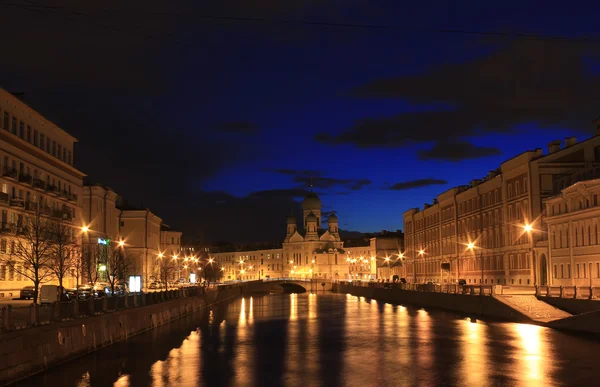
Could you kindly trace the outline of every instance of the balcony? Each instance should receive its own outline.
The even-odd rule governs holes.
[[[6,193],[0,193],[0,202],[8,203],[9,201],[9,195]]]
[[[33,186],[35,189],[44,190],[46,189],[46,185],[45,181],[38,179],[33,179]]]
[[[57,196],[58,189],[57,187],[52,185],[48,185],[47,187],[46,185],[46,191],[51,195]]]
[[[77,195],[72,193],[69,198],[69,200],[76,203],[78,199],[78,196]]]
[[[18,180],[21,183],[32,185],[33,179],[34,178],[30,175],[26,174],[20,174]]]
[[[54,218],[70,221],[72,220],[72,215],[70,210],[66,209],[62,209],[60,210],[52,210],[50,216]]]
[[[16,225],[14,224],[10,224],[5,222],[1,222],[3,223],[0,223],[0,233],[5,234],[14,234],[16,230]]]
[[[11,198],[10,201],[10,206],[23,208],[25,207],[25,203],[23,199],[19,198]]]
[[[37,211],[38,207],[38,203],[37,203],[30,201],[26,201],[25,204],[25,210],[28,211]]]
[[[6,168],[5,168],[3,172],[3,177],[17,181],[18,173],[16,169]]]

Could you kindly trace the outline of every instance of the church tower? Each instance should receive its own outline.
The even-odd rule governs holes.
[[[319,236],[318,235],[318,219],[316,215],[312,212],[311,212],[306,216],[305,220],[306,224],[306,231],[305,240],[308,241],[314,241],[318,240]]]
[[[287,218],[287,222],[286,220],[287,226],[287,231],[286,235],[287,235],[286,239],[289,239],[297,230],[297,222],[296,218],[293,214],[293,211],[290,211],[290,215]]]
[[[310,191],[308,195],[304,199],[302,203],[303,214],[304,222],[304,227],[306,230],[308,229],[307,218],[311,213],[316,217],[317,223],[317,231],[321,226],[321,211],[322,205],[321,201],[317,195],[313,192],[312,187],[312,181],[311,179]]]
[[[328,229],[329,233],[334,235],[338,234],[339,231],[338,226],[339,223],[338,218],[333,211],[332,211],[328,219]]]

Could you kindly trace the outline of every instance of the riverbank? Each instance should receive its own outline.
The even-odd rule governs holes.
[[[190,296],[170,299],[150,305],[138,306],[128,309],[111,311],[91,316],[60,321],[49,324],[11,331],[0,334],[0,385],[5,385],[30,376],[60,364],[118,342],[126,340],[136,335],[193,313],[202,313],[211,305],[237,298],[241,293],[241,287],[231,286],[202,294],[198,292]]]
[[[489,317],[499,320],[517,322],[531,322],[531,319],[526,315],[510,307],[492,296],[466,295],[462,294],[426,292],[396,289],[392,290],[383,288],[371,287],[354,286],[344,283],[335,283],[332,291],[339,293],[347,293],[356,296],[374,299],[392,303],[406,304],[439,309],[466,314],[470,316]]]

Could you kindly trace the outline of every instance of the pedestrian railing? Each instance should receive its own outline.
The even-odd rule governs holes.
[[[27,306],[16,306],[8,305],[0,308],[0,332],[4,332],[71,319],[88,317],[113,311],[155,304],[175,299],[196,296],[204,292],[202,287],[187,287],[181,289],[147,293],[132,294],[120,296],[93,298],[78,301],[58,302],[38,305],[33,303]]]
[[[380,288],[392,290],[401,290],[425,292],[444,293],[474,295],[483,295],[492,296],[495,292],[495,287],[492,285],[468,285],[446,284],[442,285],[436,284],[395,283],[389,282],[362,282],[358,281],[348,282],[341,281],[340,283],[344,286],[349,286],[369,288]]]
[[[574,299],[593,299],[600,298],[600,288],[596,288],[592,286],[580,286],[576,285],[572,286],[566,286],[563,285],[559,286],[535,286],[535,292],[536,296],[541,297],[573,298]]]

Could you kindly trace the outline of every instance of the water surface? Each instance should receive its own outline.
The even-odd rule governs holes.
[[[230,304],[218,307],[203,316],[190,316],[64,365],[25,381],[22,385],[41,386],[280,386],[434,386],[438,385],[477,386],[512,386],[596,385],[600,363],[600,343],[581,336],[576,336],[533,325],[482,321],[455,314],[384,303],[348,295],[320,294],[286,294],[245,297]]]

